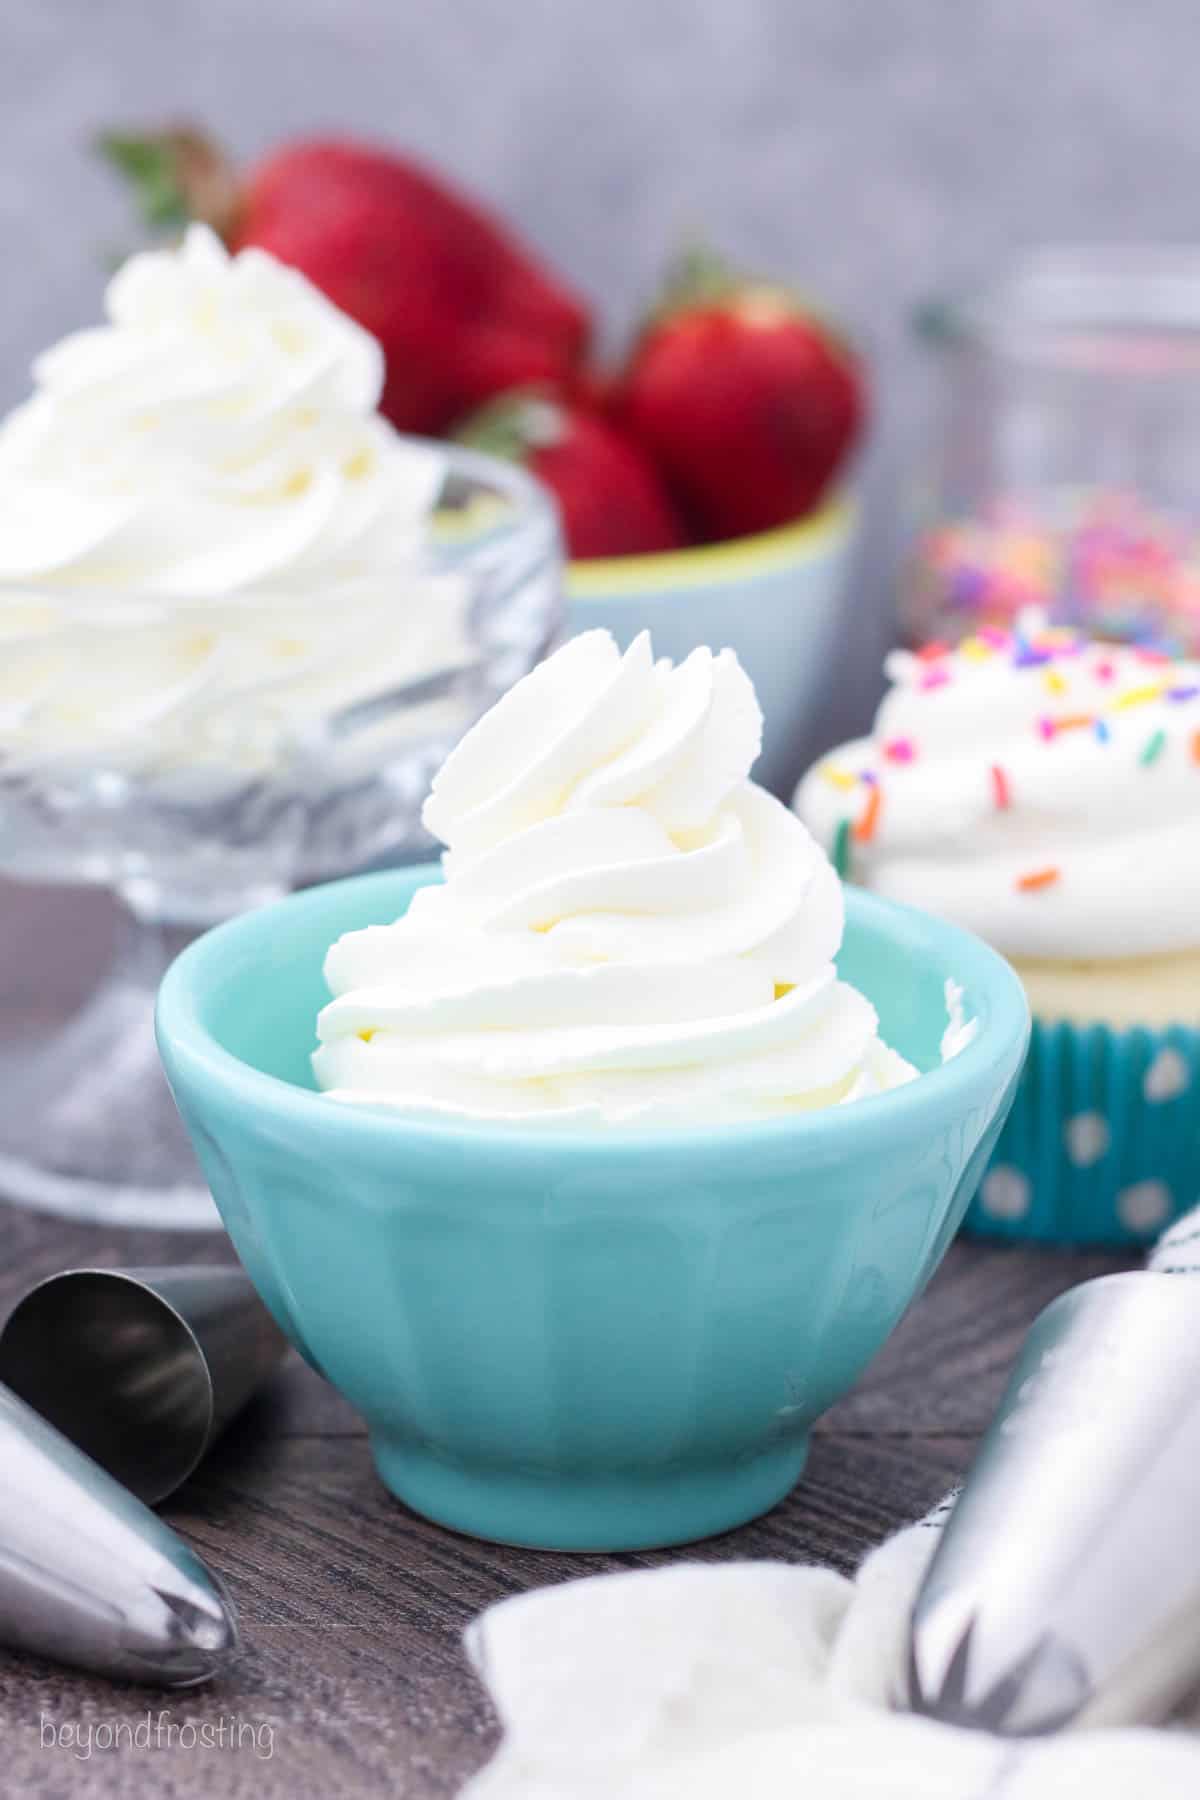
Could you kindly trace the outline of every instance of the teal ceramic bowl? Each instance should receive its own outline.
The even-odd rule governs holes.
[[[754,771],[756,781],[780,795],[789,793],[812,747],[805,739],[827,690],[850,557],[856,538],[856,507],[843,496],[799,523],[736,541],[668,553],[571,563],[567,575],[567,624],[570,635],[598,626],[611,630],[623,650],[642,629],[650,629],[656,653],[680,662],[697,645],[733,648],[753,682],[765,718],[763,749]]]
[[[459,1531],[544,1548],[615,1550],[685,1542],[733,1527],[771,1507],[802,1472],[812,1422],[852,1384],[930,1275],[959,1223],[1006,1115],[1027,1044],[1028,1018],[1022,987],[1000,957],[960,930],[852,890],[842,970],[876,1000],[885,1036],[931,1073],[905,1088],[846,1107],[734,1128],[576,1135],[493,1125],[420,1122],[383,1108],[349,1107],[313,1092],[308,1063],[327,947],[344,930],[395,919],[435,868],[369,875],[307,891],[218,927],[186,950],[166,975],[157,1008],[160,1049],[176,1098],[238,1255],[275,1317],[301,1353],[364,1413],[382,1480],[413,1509]],[[958,1059],[939,1067],[945,981],[959,980],[979,1034]]]

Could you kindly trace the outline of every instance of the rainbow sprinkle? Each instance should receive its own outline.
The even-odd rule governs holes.
[[[1061,870],[1055,866],[1049,866],[1025,874],[1017,878],[1016,885],[1017,890],[1023,892],[1033,892],[1043,890],[1057,883],[1061,877]]]
[[[848,877],[850,862],[850,837],[851,829],[849,819],[843,818],[837,826],[831,852],[831,860],[838,877],[844,880]]]
[[[1105,720],[1098,716],[1094,722],[1094,730],[1097,740],[1102,743],[1110,742],[1111,733]]]
[[[1158,759],[1166,745],[1167,737],[1166,731],[1160,728],[1149,739],[1140,754],[1138,759],[1141,766],[1150,766]]]
[[[930,691],[947,685],[951,679],[950,672],[944,668],[933,666],[922,676],[919,686],[922,691]]]
[[[1089,729],[1096,723],[1095,714],[1073,714],[1059,715],[1051,722],[1053,726],[1053,734],[1082,729]]]
[[[897,738],[885,742],[882,749],[883,756],[889,761],[900,764],[910,763],[916,759],[916,747],[910,738]]]
[[[1200,765],[1200,729],[1192,734],[1191,743],[1191,756],[1194,763]]]
[[[1012,797],[1010,784],[1004,771],[999,765],[992,765],[990,772],[994,799],[997,810],[1008,810],[1011,806]]]
[[[1068,691],[1068,683],[1061,673],[1053,669],[1047,669],[1043,677],[1043,683],[1047,691],[1055,695],[1061,696]]]
[[[1118,697],[1115,703],[1116,710],[1124,710],[1160,699],[1164,692],[1164,684],[1158,683],[1135,688]]]
[[[821,764],[821,773],[825,780],[838,789],[845,792],[853,790],[858,784],[858,777],[854,774],[831,763]]]
[[[853,839],[860,844],[869,843],[875,835],[882,805],[882,791],[878,785],[874,784],[870,788],[866,805],[861,816],[853,828]]]

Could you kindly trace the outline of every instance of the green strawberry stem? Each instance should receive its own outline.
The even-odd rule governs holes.
[[[638,337],[686,311],[727,304],[732,309],[757,301],[773,302],[811,325],[822,334],[827,343],[851,365],[858,363],[855,346],[843,328],[806,294],[789,283],[752,275],[737,267],[706,242],[698,239],[684,245],[669,266],[657,298],[644,319]]]
[[[652,308],[651,319],[656,322],[682,310],[718,302],[736,294],[747,285],[746,278],[710,245],[701,240],[694,240],[681,248],[669,266],[658,297]]]
[[[107,130],[96,137],[96,149],[128,183],[144,222],[154,236],[177,235],[191,221],[205,222],[227,241],[234,232],[241,209],[241,193],[235,170],[227,155],[202,132],[186,125],[138,134]]]
[[[531,450],[556,440],[562,434],[561,414],[554,397],[544,388],[531,386],[508,391],[482,406],[454,431],[454,439],[464,445],[503,460],[522,462]]]

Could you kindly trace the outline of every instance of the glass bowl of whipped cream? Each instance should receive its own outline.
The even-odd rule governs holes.
[[[377,412],[384,371],[379,345],[298,275],[257,250],[230,257],[212,233],[194,226],[178,249],[135,255],[109,284],[104,324],[72,335],[35,361],[32,396],[0,425],[0,873],[24,881],[106,886],[124,902],[125,926],[112,974],[81,1014],[49,1043],[4,1047],[0,1064],[0,1193],[23,1202],[112,1223],[211,1225],[216,1218],[159,1071],[152,1035],[152,997],[164,964],[189,934],[310,880],[353,869],[388,851],[420,852],[420,809],[433,773],[468,726],[535,663],[558,630],[562,558],[556,514],[540,488],[515,468],[465,450],[400,437]]]

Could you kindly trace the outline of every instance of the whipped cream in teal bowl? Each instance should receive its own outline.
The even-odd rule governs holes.
[[[1004,961],[967,933],[906,908],[849,889],[838,974],[875,1006],[881,1036],[917,1067],[917,1078],[847,1104],[732,1122],[570,1126],[345,1104],[317,1090],[310,1060],[316,1015],[329,1000],[322,964],[341,934],[391,924],[439,873],[429,866],[365,876],[313,889],[220,926],[183,952],[159,996],[159,1041],[171,1084],[228,1231],[251,1278],[293,1343],[365,1416],[380,1477],[410,1507],[455,1530],[545,1548],[612,1550],[686,1542],[736,1526],[779,1502],[803,1470],[812,1422],[852,1385],[929,1277],[958,1225],[1007,1113],[1029,1033],[1023,991]],[[958,1012],[974,1026],[961,1052],[943,1063],[947,981],[962,989]]]
[[[186,950],[161,987],[158,1032],[168,1078],[243,1264],[295,1344],[365,1415],[381,1478],[408,1505],[457,1530],[548,1548],[614,1550],[687,1541],[735,1526],[777,1502],[802,1471],[811,1422],[854,1381],[928,1276],[955,1230],[1006,1113],[1026,1046],[1028,1015],[1020,982],[996,954],[955,928],[844,888],[806,826],[750,778],[763,730],[753,685],[733,652],[697,647],[677,664],[599,630],[573,639],[508,692],[456,747],[433,782],[423,821],[448,846],[440,864],[316,888],[221,927]]]

